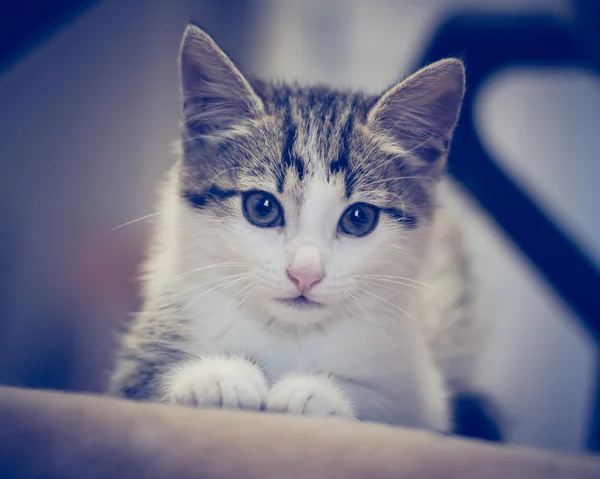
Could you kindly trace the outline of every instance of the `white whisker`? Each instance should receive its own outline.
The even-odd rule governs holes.
[[[201,283],[193,286],[185,290],[176,293],[168,298],[169,302],[172,302],[174,298],[178,297],[189,292],[199,288],[203,286],[224,280],[241,277],[247,277],[251,276],[251,273],[240,273],[242,274],[230,275]]]
[[[238,303],[236,306],[236,309],[240,309],[244,302],[245,302],[254,294],[255,294],[259,287],[255,285],[251,285],[251,286],[255,286],[249,290],[245,295]]]
[[[251,265],[246,263],[241,263],[225,262],[223,263],[218,263],[209,265],[202,267],[189,270],[186,271],[177,276],[176,275],[176,279],[181,279],[191,274],[206,270],[215,268],[236,267],[248,267]]]
[[[391,286],[383,285],[374,281],[368,281],[363,279],[363,280],[359,281],[363,284],[367,284],[370,286],[380,287],[386,289],[393,291],[409,296],[410,294],[407,292]],[[407,286],[412,286],[410,285],[404,285]]]
[[[355,297],[350,296],[349,299],[366,315],[366,320],[372,324],[378,329],[379,329],[385,338],[391,348],[393,348],[393,342],[388,334],[378,321],[376,321],[370,313],[366,311],[366,310]]]
[[[240,300],[234,309],[239,309],[244,302],[259,288],[255,284],[251,283],[243,287],[240,291],[233,295],[233,298],[225,305],[224,309],[228,308],[235,300],[240,299]],[[238,316],[235,316],[233,320],[230,323],[228,328],[218,336],[221,337],[229,333],[233,326]],[[249,291],[246,295],[244,294]]]
[[[400,307],[389,301],[363,288],[356,287],[361,291],[372,296],[397,309],[410,318],[423,328],[428,334],[432,335],[433,333],[420,321],[408,312]]]
[[[156,213],[149,214],[135,219],[122,224],[115,227],[110,230],[110,231],[114,231],[128,225],[156,216],[162,213],[160,212],[154,212]]]
[[[234,285],[247,279],[247,277],[241,277],[243,278],[238,278],[222,284],[213,287],[197,295],[182,308],[181,311],[182,312],[186,311],[189,307],[199,299],[205,295],[209,293],[218,289],[225,288]]]
[[[458,307],[458,305],[452,297],[442,290],[432,285],[425,283],[409,278],[397,276],[385,275],[359,275],[358,277],[367,279],[384,281],[394,283],[394,280],[398,280],[397,284],[401,284],[406,286],[410,286],[403,282],[409,282],[423,287],[428,288],[440,294],[445,297]]]

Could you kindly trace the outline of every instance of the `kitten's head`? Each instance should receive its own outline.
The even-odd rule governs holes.
[[[183,99],[183,153],[179,178],[181,219],[180,250],[188,266],[230,263],[231,268],[215,268],[223,281],[232,280],[228,288],[265,313],[265,317],[293,323],[318,323],[339,314],[340,307],[361,308],[360,298],[386,297],[373,288],[388,276],[388,290],[395,285],[392,276],[413,276],[422,256],[423,246],[435,206],[435,185],[443,170],[464,90],[464,67],[459,60],[451,59],[432,64],[377,97],[326,88],[267,84],[246,79],[206,33],[191,25],[185,32],[180,58]]]

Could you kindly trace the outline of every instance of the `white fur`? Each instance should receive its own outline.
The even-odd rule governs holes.
[[[270,412],[288,413],[300,415],[325,416],[340,416],[354,419],[354,411],[351,401],[343,391],[338,387],[333,379],[324,375],[291,374],[285,376],[274,385],[270,392],[267,407]]]
[[[166,399],[172,403],[208,407],[222,407],[228,409],[243,409],[260,410],[266,403],[268,391],[267,380],[259,367],[242,358],[207,357],[178,366],[165,379]]]
[[[439,308],[423,308],[421,289],[401,287],[393,283],[362,283],[359,274],[375,274],[422,279],[424,260],[432,227],[424,222],[415,230],[409,231],[383,215],[377,228],[365,238],[341,236],[335,231],[339,217],[347,206],[337,187],[315,176],[307,189],[302,204],[284,196],[281,200],[286,212],[286,228],[254,228],[243,216],[240,204],[235,217],[217,218],[196,211],[179,198],[175,179],[165,188],[158,243],[148,265],[148,287],[153,291],[162,290],[162,300],[169,303],[175,295],[184,308],[182,314],[192,319],[191,353],[197,355],[217,355],[221,358],[180,366],[164,379],[167,396],[174,402],[186,402],[191,393],[197,403],[215,406],[222,399],[223,405],[256,408],[265,398],[265,387],[272,388],[266,400],[272,409],[323,415],[335,413],[348,417],[448,431],[449,423],[446,386],[431,348],[431,326],[439,326],[441,319],[422,317],[423,313],[440,314],[448,300],[439,295],[429,294],[428,301],[441,301]],[[298,311],[274,301],[275,297],[291,297],[298,293],[285,274],[294,251],[307,246],[317,250],[326,277],[307,294],[310,298],[326,305],[322,310]],[[241,356],[252,358],[261,368],[240,360]]]

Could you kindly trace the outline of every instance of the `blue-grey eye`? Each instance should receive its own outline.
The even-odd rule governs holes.
[[[256,226],[266,228],[281,226],[284,224],[283,210],[279,202],[269,193],[262,191],[252,191],[243,194],[242,199],[243,211],[245,216],[250,223]]]
[[[357,203],[347,208],[341,217],[338,227],[339,231],[345,234],[360,237],[365,236],[373,231],[378,222],[379,216],[379,209],[371,205],[364,203]]]

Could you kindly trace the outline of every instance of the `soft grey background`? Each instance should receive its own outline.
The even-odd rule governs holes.
[[[156,185],[173,159],[172,146],[178,135],[178,94],[176,57],[182,29],[189,20],[197,21],[250,70],[263,76],[326,82],[377,91],[409,71],[419,57],[433,27],[452,10],[463,9],[538,11],[569,18],[570,2],[557,0],[360,0],[263,0],[254,13],[244,9],[244,2],[140,0],[105,0],[23,58],[0,78],[0,191],[5,230],[13,232],[18,245],[5,326],[0,332],[0,381],[35,385],[35,375],[62,354],[70,367],[66,384],[75,389],[99,390],[114,329],[135,305],[132,278],[147,238],[148,222],[140,222],[112,231],[114,227],[153,212]],[[596,362],[593,346],[565,306],[471,199],[455,187],[449,195],[465,221],[481,277],[490,294],[486,310],[491,320],[491,336],[482,362],[478,382],[498,399],[510,422],[510,442],[566,450],[584,448]],[[600,223],[597,219],[600,136],[600,80],[583,72],[519,71],[500,72],[480,95],[478,111],[483,138],[506,170],[534,195],[549,215],[572,233],[583,248],[600,263]],[[223,5],[239,10],[238,26],[223,25]]]

